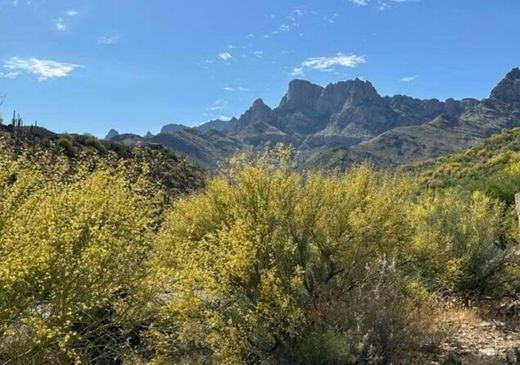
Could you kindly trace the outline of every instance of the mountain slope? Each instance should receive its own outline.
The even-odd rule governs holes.
[[[520,162],[520,127],[516,128],[508,129],[484,139],[473,146],[467,149],[445,156],[439,158],[415,163],[403,166],[399,169],[403,171],[416,175],[421,183],[432,188],[452,186],[469,185],[473,185],[486,182],[485,180],[510,168]],[[517,189],[520,191],[520,184]]]

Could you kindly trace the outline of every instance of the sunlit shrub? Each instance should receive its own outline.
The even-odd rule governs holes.
[[[217,363],[236,363],[250,359],[270,359],[277,351],[302,338],[309,332],[327,333],[327,326],[354,324],[327,309],[332,306],[341,307],[345,314],[359,303],[355,300],[362,289],[377,287],[373,266],[382,260],[397,263],[408,242],[411,231],[408,219],[410,183],[401,177],[377,172],[369,166],[357,166],[345,175],[325,175],[318,173],[299,174],[292,171],[286,150],[279,150],[275,155],[266,153],[257,162],[249,163],[243,159],[236,160],[227,172],[210,180],[204,192],[177,202],[167,216],[164,227],[159,236],[156,253],[150,265],[155,271],[153,277],[157,286],[157,310],[161,325],[150,331],[152,337],[159,338],[157,344],[161,358],[176,362],[190,350],[198,357],[203,353]],[[325,336],[323,347],[335,346],[343,340],[334,335],[332,339]],[[364,313],[361,306],[356,313]],[[385,305],[380,302],[382,312]]]
[[[416,228],[413,249],[418,262],[418,268],[427,284],[432,288],[449,290],[469,297],[487,295],[500,291],[499,277],[510,261],[514,246],[508,231],[503,205],[479,192],[468,194],[458,190],[446,190],[425,196],[413,211]]]

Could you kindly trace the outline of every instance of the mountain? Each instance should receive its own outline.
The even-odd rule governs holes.
[[[201,130],[195,128],[183,127],[169,132],[143,137],[133,134],[121,134],[110,139],[127,145],[159,145],[167,148],[187,157],[205,169],[211,170],[217,168],[219,161],[224,161],[230,156],[243,149],[244,145],[239,141],[228,135],[215,129]]]
[[[435,99],[422,100],[403,95],[381,96],[370,82],[357,79],[334,83],[323,87],[304,80],[292,80],[278,106],[271,108],[261,99],[255,100],[249,109],[239,117],[228,121],[214,120],[194,128],[173,124],[165,126],[158,135],[152,136],[145,141],[142,137],[130,134],[115,136],[111,139],[132,143],[158,143],[184,154],[206,168],[213,168],[234,153],[248,147],[259,149],[278,143],[288,144],[295,148],[303,165],[343,169],[360,160],[372,160],[376,165],[389,166],[437,157],[467,147],[497,131],[519,125],[520,81],[520,69],[513,69],[492,91],[490,97],[481,101],[469,98],[460,100],[449,99],[442,101]]]
[[[184,125],[180,124],[167,124],[161,128],[161,132],[160,133],[170,134],[174,133],[179,130],[186,128],[188,128]]]
[[[110,129],[108,133],[107,134],[104,139],[106,140],[110,140],[110,139],[114,138],[119,135],[119,132],[114,129]]]
[[[343,169],[360,160],[369,160],[380,166],[389,166],[432,158],[448,154],[468,147],[480,140],[502,130],[520,125],[520,69],[513,69],[492,91],[489,98],[479,101],[472,99],[465,99],[461,101],[447,100],[444,105],[445,110],[431,120],[416,125],[395,128],[353,146],[342,146],[322,153],[307,161],[307,166],[320,166]]]

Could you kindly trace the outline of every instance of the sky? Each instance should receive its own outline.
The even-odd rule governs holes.
[[[509,70],[520,65],[520,0],[261,0],[0,0],[0,94],[5,96],[0,112],[8,121],[14,109],[29,123],[34,121],[56,132],[85,133],[102,136],[112,127],[120,132],[155,133],[166,123],[179,123],[194,126],[212,119],[239,116],[260,96],[271,107],[277,106],[292,78],[305,79],[321,85],[357,77],[371,81],[381,95],[404,94],[420,98],[485,98],[491,89]]]

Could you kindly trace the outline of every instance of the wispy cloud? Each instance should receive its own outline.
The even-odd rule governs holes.
[[[211,105],[206,109],[213,112],[223,110],[227,104],[227,101],[226,101],[222,99],[218,99]]]
[[[369,0],[348,0],[352,3],[359,6],[365,6],[369,5]]]
[[[337,13],[333,13],[332,15],[324,17],[324,21],[329,24],[334,24],[339,16],[339,14]]]
[[[3,74],[10,75],[12,79],[23,73],[31,74],[37,77],[38,81],[43,81],[54,78],[68,77],[75,69],[84,67],[82,65],[58,62],[57,61],[34,58],[30,58],[26,59],[17,57],[12,57],[2,66],[8,71]]]
[[[384,10],[393,6],[405,3],[419,2],[421,0],[348,0],[352,3],[359,6],[367,6],[372,5],[376,7],[376,8],[380,10]]]
[[[223,52],[218,55],[218,58],[223,61],[227,61],[233,58],[232,54],[228,52]]]
[[[303,75],[306,70],[331,71],[337,66],[341,67],[354,68],[366,62],[365,56],[353,55],[345,55],[339,52],[337,55],[329,57],[315,57],[307,59],[298,66],[292,69],[292,76]]]
[[[65,23],[64,19],[60,18],[55,22],[55,23],[56,30],[60,31],[64,31],[67,30],[67,25]]]
[[[67,16],[72,17],[76,16],[80,13],[76,10],[71,10],[73,9],[69,10],[66,12]]]
[[[98,39],[97,43],[101,45],[112,45],[118,42],[120,38],[120,36],[116,34],[108,36],[104,36]]]
[[[246,92],[250,91],[249,89],[242,86],[239,86],[225,85],[223,89],[224,91],[233,92],[237,91]]]
[[[298,19],[304,15],[304,11],[300,8],[293,10],[290,14],[285,17],[285,22],[280,25],[275,30],[268,33],[264,34],[263,38],[268,39],[278,35],[282,33],[286,33],[290,32],[295,28],[299,27]]]
[[[401,82],[411,82],[415,80],[419,77],[418,75],[415,75],[411,76],[405,76],[400,79]]]
[[[0,78],[15,79],[20,73],[21,72],[16,72],[12,71],[10,72],[0,72]]]
[[[219,115],[216,119],[227,122],[228,121],[229,121],[233,118],[225,115]]]

